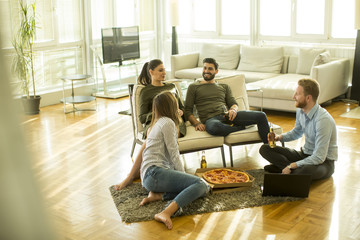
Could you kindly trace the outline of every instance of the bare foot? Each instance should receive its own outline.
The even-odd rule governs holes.
[[[114,189],[118,191],[124,188],[125,186],[121,183],[116,185],[115,184]]]
[[[155,220],[159,222],[163,222],[169,230],[171,230],[173,226],[172,224],[171,217],[167,214],[163,212],[160,213],[155,215]]]
[[[155,193],[151,191],[150,191],[148,195],[149,196],[145,198],[141,201],[140,205],[142,206],[150,202],[152,202],[157,201],[162,199],[162,197],[163,193]]]
[[[133,182],[133,178],[128,176],[127,178],[126,178],[120,183],[114,186],[114,189],[118,191],[132,184]]]

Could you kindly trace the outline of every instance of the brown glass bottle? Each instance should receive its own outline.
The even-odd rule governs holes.
[[[225,118],[225,123],[231,126],[233,126],[233,122],[231,120],[230,122],[229,116],[229,112],[226,106],[227,105],[223,105],[224,116]]]
[[[202,151],[201,164],[201,168],[207,168],[207,163],[205,157],[205,151]]]
[[[270,127],[269,140],[269,145],[271,148],[275,148],[276,144],[275,143],[275,134],[273,130],[273,127]]]

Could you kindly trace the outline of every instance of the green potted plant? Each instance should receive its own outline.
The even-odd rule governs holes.
[[[40,101],[41,97],[36,95],[35,88],[34,54],[33,50],[33,46],[36,33],[37,24],[36,19],[36,10],[35,12],[36,1],[35,1],[28,5],[26,1],[19,0],[19,7],[20,23],[19,28],[13,39],[12,44],[15,51],[15,55],[12,66],[13,71],[16,73],[17,77],[21,80],[21,84],[24,96],[21,97],[24,108],[25,114],[38,114],[39,112]],[[30,96],[30,89],[32,85],[33,90],[33,94]]]

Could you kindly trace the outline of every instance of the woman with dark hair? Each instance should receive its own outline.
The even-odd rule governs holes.
[[[179,113],[180,117],[183,117],[184,107],[180,99],[176,89],[175,84],[171,83],[164,83],[166,74],[165,68],[162,61],[158,59],[154,59],[149,62],[145,63],[140,74],[138,78],[138,83],[144,85],[145,87],[140,94],[140,111],[139,116],[140,122],[145,125],[144,138],[146,138],[146,133],[152,118],[152,102],[154,97],[159,93],[163,91],[171,91],[176,97],[178,101],[179,105]],[[185,136],[186,132],[186,128],[184,119],[181,119],[179,126],[179,137]]]
[[[197,199],[206,195],[209,191],[210,187],[206,182],[197,176],[186,173],[184,167],[183,163],[180,158],[179,150],[177,140],[178,136],[177,129],[179,122],[178,102],[172,93],[168,91],[164,91],[154,97],[152,107],[153,111],[152,118],[148,131],[147,138],[143,145],[143,152],[142,157],[137,159],[132,168],[129,176],[132,177],[140,173],[142,185],[149,191],[149,195],[140,202],[141,206],[154,201],[164,200],[170,202],[164,210],[154,216],[155,220],[164,223],[168,229],[172,229],[172,222],[171,217],[185,206]]]

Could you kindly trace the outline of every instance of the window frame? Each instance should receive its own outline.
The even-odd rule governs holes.
[[[260,0],[250,0],[250,31],[249,35],[223,35],[221,29],[221,0],[216,0],[216,31],[196,31],[191,25],[190,29],[190,33],[178,33],[179,38],[189,38],[200,39],[204,38],[222,40],[231,40],[250,41],[252,45],[256,45],[262,42],[271,42],[314,43],[325,43],[339,45],[350,45],[355,44],[356,36],[353,38],[335,38],[331,36],[332,26],[332,0],[325,0],[324,19],[323,34],[300,34],[296,32],[296,18],[297,2],[302,0],[289,0],[291,3],[291,23],[290,36],[260,35]],[[169,33],[169,28],[166,28],[167,37],[171,38],[171,30]],[[191,9],[191,17],[194,21],[194,8]],[[191,0],[193,7],[193,2],[197,0]]]

